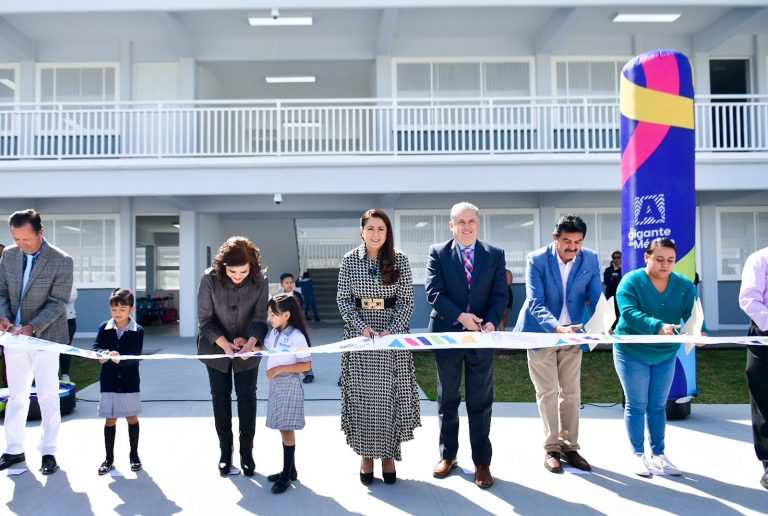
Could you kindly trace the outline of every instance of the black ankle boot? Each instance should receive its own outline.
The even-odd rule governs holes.
[[[229,476],[232,464],[232,450],[222,450],[220,458],[218,465],[220,476],[225,477]]]
[[[248,449],[249,450],[240,450],[240,461],[243,473],[246,477],[252,477],[255,472],[255,463],[252,454],[252,450]]]

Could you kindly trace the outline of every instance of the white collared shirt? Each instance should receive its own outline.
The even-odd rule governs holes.
[[[573,259],[567,263],[563,262],[559,254],[555,249],[555,251],[561,276],[563,292],[563,304],[559,319],[560,325],[571,325],[571,319],[568,311],[567,304],[566,288],[569,275],[572,270],[575,259]]]
[[[105,330],[114,329],[116,330],[118,339],[120,339],[125,331],[137,331],[138,326],[135,320],[131,317],[127,326],[122,329],[117,328],[115,321],[112,317],[105,326]]]

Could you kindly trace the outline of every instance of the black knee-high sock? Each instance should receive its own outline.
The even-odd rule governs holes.
[[[114,462],[114,445],[116,433],[116,426],[111,426],[105,425],[104,429],[104,433],[106,456],[106,461],[110,463],[110,464]]]
[[[129,424],[128,429],[130,449],[130,460],[138,460],[138,451],[139,433],[139,423],[138,421],[134,424]]]
[[[289,446],[283,444],[284,460],[284,467],[281,473],[281,480],[285,482],[290,481],[291,477],[291,473],[294,467],[295,459],[295,445]]]

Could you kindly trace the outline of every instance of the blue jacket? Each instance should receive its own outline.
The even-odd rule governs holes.
[[[526,279],[526,299],[521,309],[514,331],[552,333],[560,324],[559,319],[564,304],[562,283],[555,244],[553,242],[547,246],[532,252],[527,256]],[[602,293],[602,287],[598,257],[596,253],[590,249],[582,248],[575,258],[573,267],[569,275],[566,289],[567,305],[572,324],[582,324],[587,322]],[[589,309],[586,307],[589,300]]]
[[[457,318],[470,307],[469,312],[498,327],[507,305],[508,293],[506,281],[506,262],[503,250],[479,241],[475,243],[474,264],[471,289],[468,286],[465,271],[459,248],[454,240],[430,246],[425,285],[427,300],[432,308],[429,325],[429,332],[463,331],[462,327],[456,323]]]

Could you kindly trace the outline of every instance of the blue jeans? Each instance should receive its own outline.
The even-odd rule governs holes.
[[[644,453],[644,431],[646,416],[652,454],[657,455],[664,454],[665,442],[666,404],[674,376],[676,357],[655,364],[641,361],[614,348],[613,354],[615,367],[623,388],[626,400],[624,412],[625,424],[630,443],[635,453]]]

